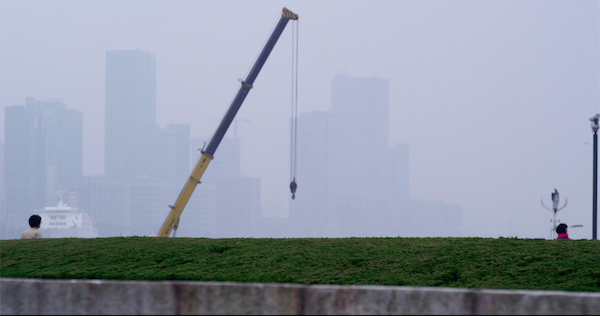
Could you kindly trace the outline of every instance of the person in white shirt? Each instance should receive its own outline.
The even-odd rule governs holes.
[[[29,218],[29,222],[30,228],[24,231],[21,236],[21,239],[33,239],[42,238],[42,234],[38,230],[41,224],[41,217],[38,215],[33,215]]]

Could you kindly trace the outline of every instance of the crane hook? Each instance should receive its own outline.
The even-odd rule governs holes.
[[[292,195],[292,199],[295,199],[295,195],[297,188],[297,183],[295,181],[295,177],[292,182],[290,184],[290,188]]]

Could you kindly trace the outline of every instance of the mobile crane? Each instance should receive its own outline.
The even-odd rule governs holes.
[[[197,185],[201,183],[201,179],[210,161],[214,158],[214,154],[242,104],[253,85],[255,80],[264,64],[286,26],[289,20],[298,20],[298,15],[284,7],[282,13],[281,17],[247,77],[244,81],[240,80],[242,85],[221,122],[205,150],[201,149],[202,154],[191,174],[179,195],[174,205],[168,205],[171,209],[157,236],[160,237],[169,237],[173,231],[177,230],[180,221],[180,217],[184,209]],[[292,183],[295,185],[295,179]],[[293,191],[295,192],[295,186]]]

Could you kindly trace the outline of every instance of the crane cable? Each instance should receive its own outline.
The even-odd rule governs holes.
[[[292,199],[295,199],[295,195],[297,187],[296,179],[297,173],[297,125],[298,103],[298,28],[299,30],[298,20],[295,20],[292,25],[292,71],[291,114],[291,138],[290,145],[291,143],[290,156],[290,188],[292,195]]]

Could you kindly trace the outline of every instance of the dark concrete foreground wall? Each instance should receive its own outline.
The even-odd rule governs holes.
[[[196,282],[187,281],[175,282],[110,281],[90,280],[52,280],[0,278],[0,314],[218,314],[462,314],[466,315],[487,314],[600,314],[600,293],[542,291],[475,290],[446,288],[382,286],[299,285],[268,283]]]

